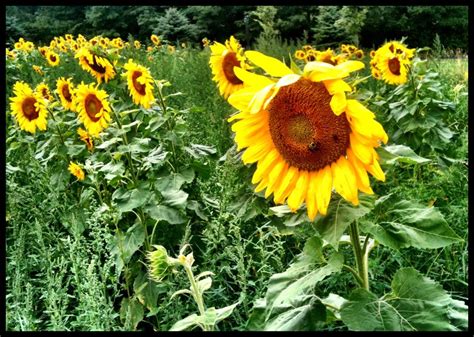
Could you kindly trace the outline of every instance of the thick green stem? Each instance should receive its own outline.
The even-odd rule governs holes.
[[[369,291],[368,272],[368,251],[362,249],[360,243],[360,239],[357,222],[355,222],[350,225],[350,235],[354,253],[358,272],[359,276],[362,281],[362,287]]]
[[[53,120],[55,122],[56,128],[57,131],[62,144],[66,147],[64,139],[62,133],[56,120],[53,112],[51,108],[51,110],[48,109]],[[66,153],[66,158],[68,163],[70,162],[70,158],[67,152]]]
[[[203,299],[202,294],[199,289],[195,279],[192,271],[191,266],[185,264],[184,267],[191,285],[193,296],[197,304],[199,312],[202,317],[204,317],[205,313],[204,303]],[[203,330],[206,331],[213,331],[212,326],[203,325]]]

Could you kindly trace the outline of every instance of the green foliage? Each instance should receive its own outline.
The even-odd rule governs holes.
[[[457,331],[467,328],[467,306],[461,305],[444,291],[441,286],[432,280],[423,276],[413,268],[402,268],[394,275],[391,286],[393,291],[380,298],[364,289],[358,289],[353,292],[347,301],[342,305],[341,317],[351,330],[362,331]],[[452,317],[456,317],[460,320],[456,321]]]
[[[156,21],[156,26],[152,32],[162,37],[166,40],[174,43],[180,41],[195,40],[199,32],[198,27],[194,24],[190,23],[189,20],[179,9],[171,7],[166,10],[163,16],[159,17]]]

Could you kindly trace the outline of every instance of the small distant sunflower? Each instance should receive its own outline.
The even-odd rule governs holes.
[[[85,179],[85,174],[81,167],[77,164],[71,161],[68,167],[69,172],[73,175],[79,180],[81,181]]]
[[[86,144],[89,151],[92,151],[94,147],[92,138],[89,134],[88,132],[81,128],[78,128],[77,132],[80,137],[81,140]]]
[[[159,37],[157,35],[153,34],[150,37],[151,40],[154,45],[158,46],[160,43],[161,42]]]
[[[304,60],[306,55],[305,51],[303,50],[296,50],[294,54],[295,58],[299,60]]]
[[[136,40],[134,41],[134,45],[136,49],[140,49],[141,45],[140,41]]]
[[[304,45],[303,47],[302,45],[302,50],[306,52],[309,50],[311,50],[314,48],[310,45]]]
[[[209,46],[210,42],[211,41],[207,38],[205,36],[202,40],[203,47],[205,47]]]
[[[356,57],[356,58],[360,59],[364,57],[364,52],[362,50],[358,49],[354,54]]]
[[[44,131],[47,127],[47,117],[48,113],[43,99],[40,94],[33,91],[29,85],[21,81],[22,82],[16,82],[13,88],[14,97],[10,98],[10,106],[11,112],[17,121],[21,129],[34,134],[37,128]]]
[[[84,125],[91,136],[98,137],[99,133],[108,126],[108,124],[111,118],[110,115],[111,109],[107,100],[108,95],[104,90],[100,90],[93,84],[86,85],[83,83],[80,83],[75,91],[74,104],[79,115],[79,118]]]
[[[56,66],[59,64],[60,60],[60,59],[59,55],[55,52],[51,50],[48,50],[46,53],[46,58],[48,62],[51,66]]]
[[[42,46],[43,47],[38,47],[38,50],[43,57],[48,57],[46,56],[48,49],[48,47]]]
[[[318,52],[316,50],[312,49],[308,49],[306,52],[305,57],[305,61],[307,62],[311,62],[316,61],[317,54]]]
[[[408,49],[403,43],[396,41],[391,41],[386,43],[376,51],[371,62],[373,69],[372,74],[377,73],[386,83],[397,85],[406,83],[408,79],[408,70],[411,65],[411,58],[413,58],[415,49]]]
[[[329,48],[325,51],[317,52],[316,61],[324,62],[329,64],[334,65],[336,64],[335,57],[333,50],[330,48]]]
[[[83,69],[93,75],[97,80],[99,84],[103,81],[107,83],[110,79],[114,78],[116,74],[113,66],[107,58],[96,55],[87,48],[81,48],[76,52],[75,57],[79,59],[79,63]]]
[[[345,91],[351,91],[351,87],[343,80],[350,72],[363,68],[364,64],[358,61],[348,61],[335,66],[321,62],[310,62],[305,65],[302,75],[296,74],[282,62],[255,51],[248,51],[244,54],[253,63],[264,70],[271,78],[236,68],[236,75],[244,82],[244,88],[232,94],[227,101],[240,111],[230,118],[229,122],[236,121],[232,126],[238,150],[246,148],[242,156],[243,164],[258,163],[252,179],[256,193],[265,189],[265,197],[273,196],[275,204],[283,204],[286,199],[290,209],[294,212],[305,202],[309,219],[313,220],[318,213],[326,215],[333,187],[345,199],[355,205],[359,203],[358,190],[369,194],[373,194],[367,171],[379,180],[384,180],[385,176],[378,162],[379,157],[373,148],[380,146],[380,141],[387,142],[388,138],[382,126],[374,119],[375,115],[357,100],[346,99]]]
[[[235,74],[234,67],[239,68],[246,69],[250,68],[243,53],[243,49],[237,39],[236,40],[232,35],[229,40],[226,40],[225,45],[218,42],[215,42],[210,46],[211,54],[209,63],[211,67],[212,73],[214,75],[213,79],[218,85],[220,94],[226,98],[234,92],[242,88],[243,82]]]
[[[42,76],[43,74],[44,76],[44,74],[40,67],[36,65],[33,65],[32,67],[35,71],[37,73]]]
[[[66,79],[62,77],[57,80],[56,85],[56,92],[59,96],[61,101],[62,106],[66,109],[73,111],[75,111],[74,102],[74,85],[72,82],[71,78]]]
[[[38,84],[35,89],[35,92],[40,93],[43,98],[48,101],[52,101],[53,99],[52,94],[51,96],[50,90],[47,84],[43,82],[39,84]]]
[[[127,77],[127,83],[130,94],[135,104],[140,105],[147,109],[150,108],[151,103],[154,101],[153,90],[153,78],[147,68],[138,64],[134,63],[132,59],[129,59],[127,63],[123,66],[126,71],[122,76]]]

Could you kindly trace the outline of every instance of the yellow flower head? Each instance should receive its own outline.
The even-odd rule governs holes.
[[[40,75],[44,75],[44,74],[40,67],[36,65],[33,65],[32,67],[35,71],[36,72]]]
[[[159,45],[161,41],[160,42],[160,38],[157,35],[153,34],[152,34],[150,38],[153,44],[157,46]]]
[[[111,118],[110,115],[111,109],[107,100],[108,95],[104,90],[100,90],[93,84],[86,85],[82,83],[80,83],[75,91],[74,104],[80,120],[84,125],[91,136],[98,137],[100,132],[107,127]]]
[[[115,77],[116,73],[113,66],[107,58],[96,55],[87,48],[81,48],[75,53],[75,58],[78,58],[79,63],[84,70],[88,72],[92,75],[97,79],[98,83],[107,82],[111,79]]]
[[[171,45],[167,45],[167,49],[169,53],[173,54],[174,53],[176,49],[175,46]]]
[[[296,50],[294,54],[295,58],[299,60],[304,60],[306,55],[305,51],[303,50]]]
[[[57,80],[56,84],[56,88],[55,92],[57,93],[60,98],[61,103],[64,108],[71,111],[75,111],[74,102],[74,85],[72,82],[71,78],[66,79],[62,77]]]
[[[60,60],[60,59],[59,55],[55,52],[53,50],[49,49],[46,53],[46,58],[48,62],[51,66],[56,66],[59,64]]]
[[[41,94],[34,92],[29,85],[21,81],[22,82],[16,82],[13,88],[14,97],[10,98],[10,108],[12,114],[17,121],[21,129],[34,134],[37,128],[44,131],[47,127],[47,118],[48,112],[45,106],[44,100]]]
[[[42,97],[49,102],[53,100],[53,98],[50,92],[50,90],[47,84],[43,82],[42,82],[36,86],[35,91],[36,92],[40,94],[41,94]]]
[[[408,70],[411,65],[411,59],[414,55],[415,49],[409,49],[403,44],[397,41],[391,41],[386,43],[375,52],[371,62],[372,70],[372,75],[377,78],[377,76],[388,83],[397,85],[405,83],[408,78]]]
[[[319,50],[316,54],[316,61],[324,62],[330,64],[335,65],[336,63],[335,56],[333,50],[330,48],[329,48],[325,51],[319,52]]]
[[[210,42],[211,41],[207,38],[205,36],[202,40],[203,47],[205,47],[209,46]]]
[[[85,174],[81,167],[77,164],[71,161],[68,167],[69,172],[73,175],[79,180],[81,181],[85,179]]]
[[[140,49],[141,45],[140,41],[136,40],[134,41],[134,45],[136,49]]]
[[[89,151],[92,151],[94,146],[92,137],[88,134],[88,132],[81,128],[78,128],[77,132],[80,137],[81,141],[85,142]]]
[[[122,76],[127,77],[127,85],[133,100],[135,104],[140,105],[147,109],[150,108],[151,103],[154,101],[153,91],[154,87],[153,82],[153,78],[151,75],[149,70],[145,67],[134,63],[132,59],[129,59],[127,63],[123,66],[126,71]]]
[[[209,62],[213,76],[213,80],[217,83],[220,94],[226,98],[234,92],[242,88],[243,83],[235,74],[235,68],[250,69],[249,65],[246,63],[246,59],[243,55],[243,49],[237,39],[232,36],[227,40],[224,45],[218,42],[214,42],[210,47],[211,51],[210,62]]]
[[[309,219],[313,220],[318,213],[325,215],[330,201],[332,189],[354,205],[359,204],[358,191],[373,194],[367,172],[379,180],[384,180],[385,176],[378,163],[379,158],[374,148],[379,146],[381,141],[387,143],[388,137],[383,128],[375,119],[375,115],[357,100],[346,98],[345,92],[353,90],[343,79],[352,72],[363,68],[364,64],[359,61],[347,61],[336,66],[323,62],[316,61],[307,63],[301,75],[295,73],[281,61],[255,51],[248,51],[244,54],[251,62],[265,71],[268,76],[258,75],[239,68],[235,70],[236,76],[244,83],[244,87],[230,96],[228,102],[240,111],[229,119],[232,125],[238,150],[245,149],[242,156],[244,164],[257,163],[252,180],[256,193],[265,189],[265,197],[272,195],[276,204],[283,204],[286,200],[290,209],[294,212],[305,202]]]
[[[314,49],[308,49],[305,54],[305,62],[311,62],[316,61],[316,58],[319,52]]]

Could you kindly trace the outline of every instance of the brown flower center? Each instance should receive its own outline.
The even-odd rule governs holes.
[[[138,77],[142,76],[142,72],[138,71],[134,71],[132,75],[132,82],[135,89],[140,95],[145,96],[146,94],[146,90],[145,92],[146,86],[138,82],[137,79]]]
[[[24,100],[22,104],[22,110],[24,117],[31,121],[39,117],[39,110],[35,107],[36,99],[31,97],[29,97],[25,99]]]
[[[229,52],[224,56],[223,63],[223,71],[226,78],[229,82],[235,85],[241,84],[243,83],[235,74],[233,70],[234,65],[235,66],[240,67],[240,63],[238,60],[235,52]]]
[[[96,117],[96,114],[100,112],[103,107],[103,106],[100,100],[93,94],[89,94],[85,99],[85,108],[86,112],[89,117],[93,122],[97,122],[100,118],[101,117]]]
[[[338,116],[335,115],[330,106],[331,97],[323,83],[316,83],[306,79],[301,79],[293,84],[280,88],[268,107],[269,117],[269,127],[272,139],[278,151],[289,164],[304,170],[314,171],[319,170],[336,161],[345,154],[349,144],[349,136],[351,129],[344,113]]]
[[[56,57],[54,55],[50,55],[50,59],[53,63],[54,62],[56,61]]]
[[[400,62],[397,57],[393,58],[388,61],[388,66],[391,73],[395,75],[400,75]]]
[[[65,86],[64,84],[61,90],[63,96],[68,102],[72,102],[72,98],[71,94],[69,90],[69,86],[66,84]]]

